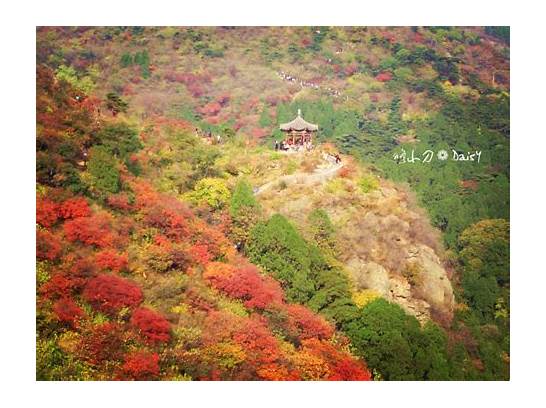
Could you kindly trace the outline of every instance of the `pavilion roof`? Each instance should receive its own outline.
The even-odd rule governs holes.
[[[311,131],[317,131],[319,127],[315,124],[310,123],[304,120],[301,116],[301,110],[298,109],[298,115],[295,119],[288,123],[280,124],[280,130],[287,131],[293,130],[300,131],[304,130]]]

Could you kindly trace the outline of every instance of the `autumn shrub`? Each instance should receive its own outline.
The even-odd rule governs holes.
[[[154,380],[158,379],[160,369],[159,366],[159,357],[157,353],[153,353],[143,350],[135,351],[126,354],[122,368],[122,379],[127,380],[137,380],[141,381],[146,380]]]
[[[331,369],[331,373],[327,380],[332,381],[371,381],[371,374],[366,368],[364,364],[360,361],[354,359],[344,358],[332,364]]]
[[[279,343],[264,323],[257,317],[252,317],[245,320],[241,329],[234,334],[233,338],[237,344],[241,344],[247,355],[247,361],[254,369],[264,364],[272,363],[281,357],[282,353],[279,347]]]
[[[330,369],[328,363],[319,356],[307,350],[303,349],[298,351],[291,359],[299,374],[303,380],[314,381],[323,380],[327,379],[330,374]]]
[[[208,313],[202,325],[202,335],[201,337],[203,344],[208,345],[217,343],[231,339],[236,332],[241,329],[243,322],[243,318],[227,311],[222,311],[214,310]]]
[[[126,279],[112,275],[102,274],[90,280],[84,289],[83,294],[84,299],[90,303],[93,307],[102,312],[109,314],[114,314],[125,307],[133,308],[140,304],[143,298],[142,292],[136,284]]]
[[[165,273],[171,270],[174,266],[174,262],[170,248],[158,245],[149,245],[143,255],[143,259],[146,265],[152,270],[158,273]]]
[[[99,365],[106,361],[118,361],[123,358],[124,336],[124,329],[119,323],[113,322],[106,322],[94,325],[88,328],[81,340],[79,354],[81,358],[94,365]]]
[[[189,252],[194,263],[201,265],[205,265],[211,261],[212,257],[206,244],[195,244],[189,248]]]
[[[171,337],[170,333],[171,329],[169,323],[163,316],[156,312],[145,308],[139,308],[134,311],[131,320],[131,325],[138,329],[141,335],[143,335],[150,344],[167,343]]]
[[[132,201],[130,197],[127,193],[121,192],[121,193],[109,195],[106,200],[107,204],[110,208],[124,212],[128,212],[133,210],[134,208]]]
[[[224,256],[228,256],[232,247],[232,243],[228,240],[224,234],[220,229],[224,225],[218,225],[215,227],[211,227],[205,223],[201,222],[195,222],[196,220],[193,221],[193,235],[194,245],[204,245],[206,247],[211,259],[215,259]]]
[[[185,195],[189,201],[197,205],[201,205],[205,204],[214,209],[219,209],[225,206],[229,201],[231,194],[224,180],[219,178],[205,178],[198,181],[195,186],[193,191]]]
[[[363,193],[368,193],[377,190],[379,187],[379,181],[375,176],[371,175],[364,175],[358,182],[358,184],[360,188]]]
[[[261,275],[255,266],[249,265],[236,268],[232,266],[218,262],[214,262],[209,264],[203,275],[214,287],[225,292],[229,296],[242,300],[246,307],[253,308],[264,309],[273,305],[281,303],[283,299],[283,293],[281,287],[275,280],[270,277]]]
[[[58,258],[62,251],[62,245],[61,241],[57,236],[46,230],[37,229],[36,234],[36,255],[37,259],[44,260],[48,260],[52,261]]]
[[[374,78],[377,80],[381,82],[387,82],[391,80],[392,80],[393,76],[391,72],[385,71],[380,73]]]
[[[273,363],[269,364],[264,364],[257,368],[256,373],[258,377],[262,380],[269,381],[296,381],[301,380],[301,377],[297,370],[278,363]]]
[[[42,226],[48,228],[52,226],[57,222],[58,218],[58,204],[50,199],[44,198],[36,198],[36,222]]]
[[[60,273],[52,275],[51,279],[41,286],[40,292],[44,297],[48,299],[52,299],[67,298],[71,296],[73,290],[76,285],[75,281],[71,279]]]
[[[213,101],[206,104],[201,108],[198,111],[204,115],[211,116],[217,115],[220,111],[222,109],[222,105],[219,102]]]
[[[334,226],[325,210],[321,208],[317,208],[310,212],[307,218],[312,239],[320,249],[328,251],[334,252],[336,248],[335,231]]]
[[[59,216],[64,219],[69,219],[81,217],[87,217],[91,215],[91,211],[89,207],[88,203],[86,199],[82,197],[75,197],[70,199],[69,199],[60,204],[59,209]]]
[[[111,220],[109,216],[105,214],[96,214],[89,217],[82,217],[73,219],[66,222],[65,221],[64,228],[65,235],[69,241],[74,242],[78,241],[87,245],[93,245],[102,248],[112,245],[114,237],[111,231]]]
[[[318,356],[329,365],[329,374],[327,379],[331,381],[367,381],[371,379],[371,374],[364,362],[350,355],[348,352],[339,350],[339,348],[328,342],[322,341],[315,338],[311,338],[302,341],[302,349],[314,355]]]
[[[74,287],[80,290],[87,281],[87,280],[95,276],[97,271],[97,266],[93,259],[88,257],[76,259],[70,267],[67,275],[70,279],[74,281]]]
[[[170,248],[169,260],[172,262],[171,267],[174,269],[182,271],[186,271],[187,269],[195,259],[194,255],[191,252],[187,244],[173,244]]]
[[[57,318],[63,323],[67,324],[73,328],[78,328],[78,320],[82,318],[84,314],[83,310],[76,304],[72,298],[67,297],[63,297],[56,302],[53,306],[53,310]]]
[[[292,304],[285,306],[288,313],[288,323],[295,328],[300,339],[307,339],[311,338],[326,339],[330,338],[334,332],[334,327],[322,317],[312,312],[311,310],[304,306],[296,304]]]
[[[97,265],[101,268],[110,270],[118,273],[127,269],[128,265],[128,257],[127,253],[119,253],[112,249],[105,249],[95,254],[95,261]]]
[[[187,208],[181,203],[170,205],[164,204],[155,204],[145,209],[144,214],[144,220],[147,225],[160,229],[163,234],[167,237],[174,240],[181,240],[188,237],[190,232],[189,219],[191,219],[191,214]]]

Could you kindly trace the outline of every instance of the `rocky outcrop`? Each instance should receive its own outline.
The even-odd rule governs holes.
[[[355,286],[359,289],[371,289],[378,293],[384,297],[388,297],[390,293],[391,284],[388,272],[383,266],[374,262],[363,262],[358,258],[355,257],[350,259],[346,264],[347,269],[352,272],[351,274],[355,283]]]
[[[408,313],[413,315],[421,322],[423,322],[430,319],[430,304],[424,300],[412,296],[411,286],[405,278],[398,276],[390,278],[390,291],[387,298],[389,300],[400,305]]]
[[[421,276],[418,283],[419,285],[418,289],[421,293],[422,297],[435,309],[446,312],[453,310],[454,304],[454,296],[452,286],[445,269],[442,265],[441,261],[433,249],[424,245],[417,245],[408,249],[408,262],[414,263],[418,265]]]
[[[426,214],[417,206],[411,193],[396,184],[382,180],[379,189],[363,194],[358,184],[358,177],[350,178],[341,178],[311,185],[300,184],[287,186],[282,195],[264,197],[262,203],[270,213],[280,212],[299,225],[302,231],[306,231],[306,216],[312,208],[323,208],[329,215],[337,230],[336,237],[339,253],[339,260],[343,262],[353,281],[356,290],[372,289],[388,300],[396,303],[423,323],[434,313],[450,318],[454,307],[453,289],[446,270],[442,264],[441,255],[443,251],[439,232],[432,227]]]

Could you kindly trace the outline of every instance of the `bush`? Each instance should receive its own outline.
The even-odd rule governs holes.
[[[368,193],[377,190],[379,187],[379,181],[375,176],[371,175],[365,175],[359,180],[358,184],[360,188],[363,193]]]
[[[108,148],[104,146],[95,146],[90,149],[89,155],[88,170],[91,177],[90,184],[91,189],[101,198],[105,198],[110,194],[117,193],[120,189],[121,184],[119,171],[117,166],[117,162],[110,152]]]
[[[195,186],[193,191],[187,194],[186,197],[192,202],[197,205],[201,205],[206,204],[214,209],[221,209],[229,202],[231,194],[224,180],[217,178],[205,178],[198,181]]]
[[[327,213],[323,209],[317,208],[310,213],[308,217],[308,221],[312,238],[320,249],[330,251],[334,251],[336,243],[334,236],[335,230],[333,225]]]
[[[81,319],[84,315],[83,310],[75,303],[73,299],[67,297],[63,297],[56,302],[53,307],[53,310],[57,318],[63,323],[67,324],[73,328],[77,328],[79,319]]]
[[[135,351],[130,353],[125,356],[125,361],[122,367],[122,379],[145,381],[146,380],[154,380],[158,378],[159,374],[159,357],[157,353],[151,353],[147,351],[141,350],[139,351]]]
[[[48,228],[52,226],[57,222],[58,218],[58,204],[53,201],[46,198],[36,198],[36,222],[42,226]]]
[[[286,306],[286,309],[288,313],[288,319],[289,325],[293,326],[296,329],[298,338],[303,339],[309,339],[313,338],[318,339],[329,339],[334,333],[334,327],[330,324],[322,317],[312,312],[311,310],[304,306],[296,304],[291,304]]]
[[[134,311],[131,320],[131,325],[138,329],[141,335],[145,337],[148,342],[152,344],[165,343],[169,341],[171,337],[170,332],[171,330],[169,322],[162,316],[156,312],[145,308],[139,308]]]
[[[112,245],[113,241],[113,236],[111,230],[111,218],[106,214],[97,214],[92,216],[77,218],[67,221],[64,225],[64,231],[67,239],[72,242],[78,241],[87,245],[92,245],[103,248]]]
[[[57,236],[46,230],[38,229],[36,232],[36,257],[41,260],[56,260],[59,256],[61,254],[62,248],[60,239]]]
[[[115,314],[125,307],[133,308],[137,306],[142,302],[143,298],[142,292],[136,284],[128,280],[112,275],[103,274],[90,280],[83,291],[83,297],[88,302],[96,309],[107,314]]]
[[[252,265],[237,268],[230,265],[218,262],[213,262],[208,265],[203,275],[214,287],[224,292],[229,296],[242,300],[245,306],[251,308],[265,309],[274,305],[279,304],[283,301],[283,293],[279,284],[270,277],[265,276],[261,276],[256,267]]]
[[[120,96],[113,92],[111,92],[107,94],[107,108],[111,111],[113,116],[115,116],[120,112],[126,112],[128,107],[128,103],[121,98]]]
[[[95,259],[96,263],[100,268],[109,269],[115,272],[120,272],[127,269],[128,263],[128,256],[125,252],[121,254],[112,249],[106,249],[101,251],[96,254]]]
[[[64,219],[69,219],[81,217],[86,217],[91,215],[91,210],[86,199],[82,197],[75,197],[65,201],[60,205],[59,212],[59,216]]]
[[[114,361],[121,360],[123,356],[124,337],[125,333],[119,323],[111,322],[107,322],[93,325],[83,338],[80,344],[80,352],[81,358],[94,365],[99,365],[106,361]]]

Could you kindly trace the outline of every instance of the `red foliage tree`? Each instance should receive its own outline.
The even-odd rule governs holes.
[[[59,208],[59,216],[65,219],[69,219],[81,217],[87,217],[91,215],[91,211],[89,207],[88,203],[86,199],[81,197],[74,197],[62,203]]]
[[[156,312],[145,308],[139,308],[134,311],[131,320],[131,325],[137,328],[142,335],[146,338],[148,342],[152,344],[165,343],[169,341],[171,336],[170,333],[170,324],[163,316]]]
[[[64,297],[56,302],[53,307],[53,310],[56,316],[61,322],[66,323],[73,328],[78,328],[78,320],[84,317],[84,313],[82,309],[76,304],[72,298]]]
[[[380,73],[374,78],[377,80],[381,82],[386,82],[392,80],[393,76],[391,72],[385,71]]]
[[[322,317],[314,313],[306,307],[298,304],[291,304],[286,306],[286,310],[288,314],[288,321],[290,326],[296,329],[299,339],[308,339],[312,338],[325,339],[329,339],[334,333],[334,327]]]
[[[96,263],[100,268],[109,269],[115,272],[120,272],[127,269],[128,263],[128,257],[127,253],[119,253],[112,249],[104,249],[96,254],[95,259]]]
[[[58,258],[62,251],[61,240],[55,235],[48,231],[38,229],[36,233],[36,257],[41,260],[48,260],[52,261]]]
[[[36,222],[44,227],[48,228],[55,224],[58,219],[58,204],[53,201],[46,198],[36,198]]]
[[[117,194],[111,195],[107,198],[107,202],[108,206],[114,209],[119,210],[124,212],[133,211],[133,206],[130,201],[129,196],[125,193],[119,193]]]
[[[259,139],[260,139],[268,135],[270,133],[266,130],[268,129],[258,128],[259,127],[252,129],[251,134],[254,138]]]
[[[76,260],[72,264],[65,275],[70,281],[72,286],[73,290],[81,290],[86,284],[90,278],[96,276],[97,268],[93,258],[84,257]]]
[[[97,271],[97,266],[93,259],[94,258],[85,257],[76,260],[72,265],[70,269],[70,277],[74,279],[75,278],[86,280],[95,276]]]
[[[159,357],[157,353],[151,353],[144,350],[140,350],[129,353],[125,357],[125,361],[122,367],[122,379],[139,380],[155,380],[159,375]]]
[[[111,314],[116,313],[124,307],[134,308],[142,302],[143,298],[142,292],[136,284],[128,280],[112,275],[102,274],[90,280],[83,291],[83,298],[87,301],[95,308],[100,311]]]
[[[231,339],[235,332],[241,329],[244,320],[241,317],[225,311],[220,311],[212,310],[207,316],[203,324],[202,339],[203,343],[206,345],[216,344],[228,339]]]
[[[187,207],[180,202],[161,196],[154,197],[158,202],[152,203],[143,203],[146,208],[144,211],[145,215],[144,219],[145,223],[152,227],[158,228],[168,238],[172,240],[179,241],[189,236],[190,232],[190,226],[188,222],[193,216]],[[159,202],[162,199],[166,201]],[[146,199],[150,200],[151,197]]]
[[[225,253],[225,249],[232,246],[227,240],[225,236],[220,230],[220,229],[225,227],[225,222],[228,220],[214,220],[215,224],[215,228],[209,227],[206,222],[197,219],[192,223],[193,227],[193,233],[196,240],[196,244],[202,244],[207,246],[207,249],[212,258],[216,258]]]
[[[264,364],[255,371],[260,379],[270,381],[297,381],[301,379],[299,373],[295,370],[291,370],[287,367],[276,363],[270,364]]]
[[[209,253],[208,246],[204,244],[194,244],[189,250],[192,260],[196,263],[201,265],[205,265],[209,263],[212,258],[211,254]]]
[[[331,365],[331,374],[328,379],[332,381],[367,381],[371,380],[371,374],[362,363],[353,359],[348,358],[344,358]]]
[[[203,276],[207,280],[216,288],[223,291],[230,296],[240,299],[244,301],[245,306],[254,308],[263,309],[273,305],[281,303],[283,299],[283,293],[279,283],[270,277],[261,275],[255,266],[251,265],[244,266],[240,268],[236,268],[230,265],[218,262],[213,262],[208,265]]]
[[[109,216],[105,214],[97,214],[92,216],[76,218],[68,221],[64,224],[64,231],[67,238],[72,242],[79,241],[87,245],[94,245],[103,248],[112,245],[113,241],[113,237],[111,229],[111,221]]]
[[[367,381],[371,379],[371,374],[363,362],[353,357],[349,354],[340,350],[330,343],[313,338],[302,341],[303,350],[318,356],[328,363],[330,375],[327,380],[362,381]]]
[[[351,76],[358,72],[358,64],[355,62],[353,62],[345,67],[344,71],[346,76]]]
[[[70,297],[75,286],[75,282],[59,272],[51,277],[51,279],[47,282],[40,288],[40,292],[48,299],[54,299]]]
[[[218,114],[222,108],[222,105],[218,102],[213,101],[208,103],[198,110],[204,115],[210,116],[214,116]]]
[[[80,345],[80,354],[83,359],[94,365],[99,365],[105,361],[112,361],[121,360],[123,356],[124,336],[123,328],[118,323],[110,322],[105,322],[91,327],[90,331],[83,336]]]
[[[245,320],[241,329],[232,336],[236,342],[242,346],[247,356],[247,360],[253,367],[257,368],[264,364],[274,363],[281,355],[278,341],[272,334],[265,324],[260,318],[255,316]]]

